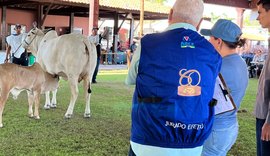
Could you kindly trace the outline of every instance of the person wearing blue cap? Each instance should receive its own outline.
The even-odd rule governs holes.
[[[270,97],[270,58],[269,56],[266,60],[260,76],[259,79],[257,96],[256,97],[255,113],[256,119],[256,130],[257,150],[257,156],[269,156],[270,154],[270,103],[269,105]],[[257,4],[258,12],[259,15],[257,19],[263,28],[268,28],[269,33],[270,31],[270,0],[259,0]],[[268,46],[269,46],[268,50],[270,50],[270,43],[268,39]]]
[[[219,19],[214,25],[211,29],[202,29],[200,33],[206,36],[210,36],[209,40],[222,57],[221,75],[222,75],[235,104],[237,108],[236,110],[216,115],[215,116],[212,132],[208,138],[205,142],[203,146],[202,156],[225,156],[237,139],[238,131],[237,110],[239,109],[241,101],[245,94],[246,89],[248,84],[248,73],[246,64],[244,60],[236,52],[236,48],[244,45],[246,40],[239,37],[242,35],[241,29],[234,23],[229,20],[223,19]]]
[[[197,32],[196,28],[199,24],[203,14],[203,0],[177,0],[170,12],[168,20],[169,25],[165,31],[160,33],[148,34],[143,37],[133,56],[125,84],[132,85],[136,84],[132,102],[132,118],[129,156],[200,156],[203,144],[211,132],[214,116],[214,107],[216,100],[213,99],[215,81],[220,70],[222,57],[220,55],[208,41]]]

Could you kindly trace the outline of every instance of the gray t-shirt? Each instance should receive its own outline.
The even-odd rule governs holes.
[[[270,124],[270,119],[269,115],[270,107],[269,103],[270,101],[270,59],[269,54],[266,60],[260,76],[259,78],[257,95],[256,100],[255,110],[254,112],[256,116],[256,118],[262,119],[266,119],[266,122]]]

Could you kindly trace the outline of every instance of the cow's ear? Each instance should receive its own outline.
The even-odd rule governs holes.
[[[37,22],[35,20],[32,24],[32,25],[34,29],[37,28]]]

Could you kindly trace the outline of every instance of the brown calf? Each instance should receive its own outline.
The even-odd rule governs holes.
[[[21,91],[26,90],[27,90],[29,107],[28,113],[30,117],[34,117],[39,120],[39,110],[40,94],[45,92],[54,90],[58,88],[58,84],[59,78],[49,74],[43,71],[41,67],[38,63],[36,63],[32,66],[29,67],[21,66],[15,64],[9,63],[5,63],[7,64],[0,64],[0,128],[3,127],[2,120],[2,115],[6,101],[8,98],[10,91],[15,99],[18,96]],[[35,102],[35,106],[34,115],[33,112],[32,107],[34,102]]]

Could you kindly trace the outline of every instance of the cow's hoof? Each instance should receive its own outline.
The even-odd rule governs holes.
[[[66,114],[65,117],[65,119],[70,119],[72,116],[72,114]]]
[[[34,119],[39,120],[41,118],[38,116],[34,116]]]
[[[29,118],[33,118],[35,116],[33,114],[29,114]]]
[[[48,104],[44,105],[44,109],[48,110],[49,108],[50,110],[50,106],[51,105]]]
[[[84,116],[86,118],[90,118],[91,116],[91,114],[89,113],[85,113]]]
[[[0,125],[0,128],[4,127],[3,126],[2,122]]]
[[[55,104],[51,104],[50,108],[57,108],[57,105]]]

